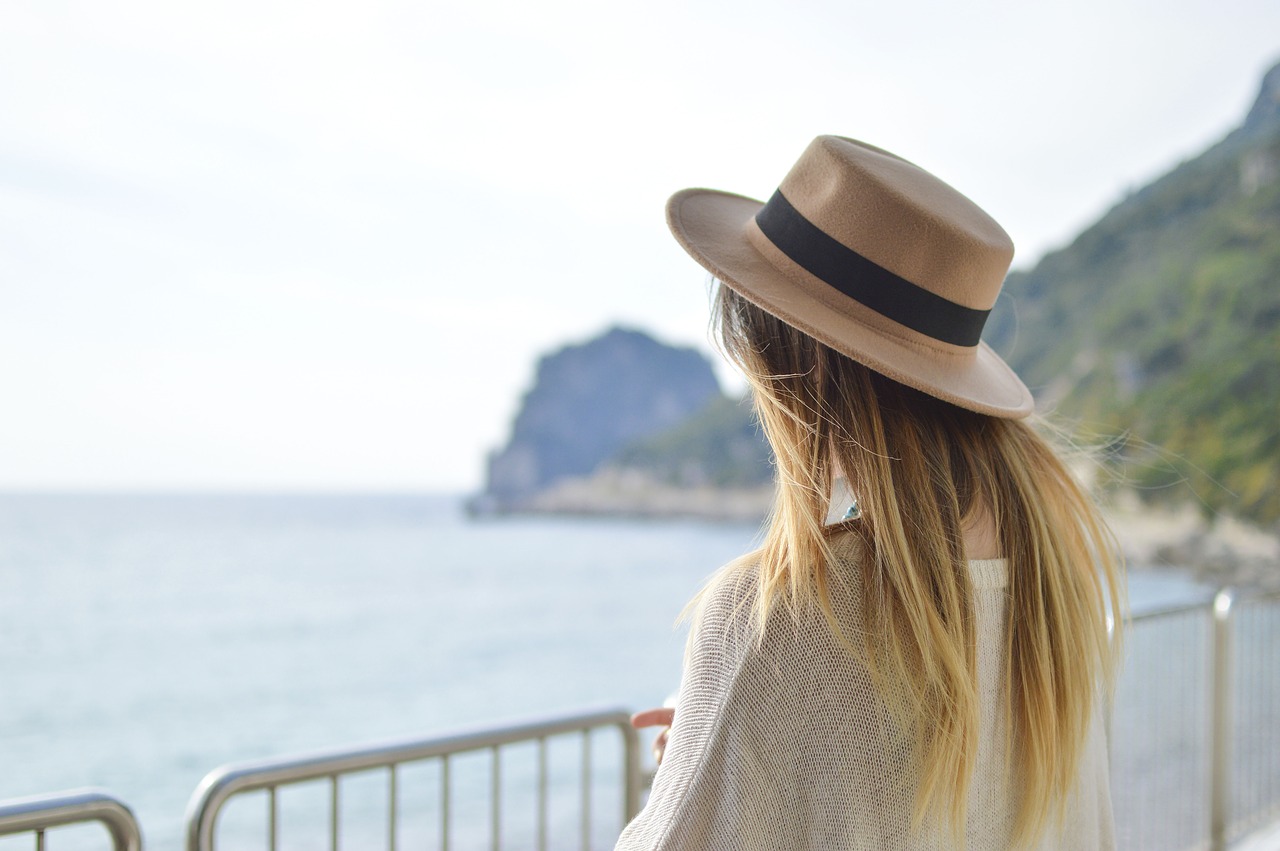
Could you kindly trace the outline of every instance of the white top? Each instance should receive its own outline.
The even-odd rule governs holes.
[[[616,851],[732,851],[949,849],[946,830],[927,826],[913,835],[909,828],[916,783],[908,774],[902,744],[893,744],[893,722],[866,669],[838,641],[816,607],[793,618],[783,610],[771,614],[762,643],[757,644],[751,622],[756,583],[753,563],[744,561],[725,568],[694,624],[674,725],[646,807],[623,831]],[[1007,565],[1002,559],[970,562],[974,587],[979,684],[982,702],[977,762],[969,797],[966,846],[973,851],[1007,848],[1018,798],[1006,770],[1006,723],[1001,690],[1006,612]],[[1115,848],[1104,727],[1099,706],[1080,764],[1079,780],[1061,826],[1052,823],[1038,848],[1102,851]],[[836,615],[856,644],[864,618],[856,574],[857,548],[848,534],[833,541],[841,569],[832,572],[831,597]]]

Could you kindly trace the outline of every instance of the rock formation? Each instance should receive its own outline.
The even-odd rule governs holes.
[[[708,360],[694,349],[667,346],[639,331],[616,328],[586,343],[565,347],[540,359],[533,386],[523,399],[508,444],[490,456],[485,492],[474,504],[480,510],[517,510],[534,495],[563,479],[588,475],[625,445],[678,425],[722,394]]]

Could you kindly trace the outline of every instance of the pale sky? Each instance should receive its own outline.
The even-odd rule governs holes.
[[[935,172],[986,207],[1015,238],[1018,267],[1063,244],[1130,190],[1215,141],[1242,120],[1266,68],[1280,58],[1280,4],[1272,0],[1080,0],[1076,2],[858,3],[841,0],[759,2],[329,2],[325,0],[82,0],[4,0],[0,31],[0,489],[473,489],[481,484],[485,452],[501,443],[540,353],[620,323],[707,350],[705,275],[667,235],[662,204],[678,188],[703,185],[766,198],[813,136],[835,132],[888,148]]]

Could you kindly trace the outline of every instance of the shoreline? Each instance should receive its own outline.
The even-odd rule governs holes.
[[[1100,501],[1104,515],[1130,564],[1138,564],[1158,570],[1177,570],[1204,584],[1266,590],[1280,590],[1280,535],[1227,515],[1207,519],[1197,507],[1189,503],[1178,506],[1154,506],[1143,504],[1134,492],[1125,490]]]
[[[1191,503],[1173,507],[1145,505],[1133,491],[1123,490],[1098,500],[1128,564],[1160,571],[1176,571],[1200,583],[1266,590],[1280,590],[1280,535],[1228,516],[1219,516],[1210,521]],[[469,504],[470,513],[483,516],[534,515],[670,520],[680,519],[751,524],[761,524],[767,516],[773,493],[773,485],[733,488],[711,486],[685,487],[658,482],[642,471],[610,468],[588,477],[565,480],[515,505],[501,505],[478,498]]]

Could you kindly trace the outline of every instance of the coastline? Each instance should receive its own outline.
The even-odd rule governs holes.
[[[1280,589],[1280,535],[1225,515],[1209,519],[1191,503],[1173,507],[1147,505],[1131,490],[1122,490],[1099,500],[1105,516],[1129,564],[1155,570],[1178,572],[1207,585],[1228,585],[1267,590]],[[489,515],[544,515],[612,517],[640,519],[679,519],[756,524],[764,522],[772,499],[772,485],[732,488],[705,485],[689,487],[659,481],[642,470],[607,468],[587,477],[567,479],[516,504],[499,506],[473,501],[473,513]]]
[[[770,508],[773,492],[772,484],[741,488],[728,488],[705,485],[690,487],[661,482],[645,472],[633,469],[606,468],[590,476],[563,480],[520,503],[512,513],[626,517],[645,519],[681,519],[758,524],[763,522]]]
[[[1145,505],[1134,492],[1125,490],[1101,501],[1103,511],[1129,563],[1160,570],[1177,570],[1204,584],[1280,591],[1280,535],[1228,515],[1219,515],[1210,520],[1195,506],[1189,503],[1174,507]]]

